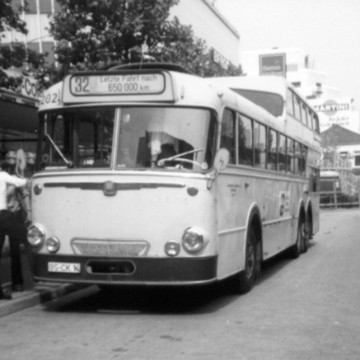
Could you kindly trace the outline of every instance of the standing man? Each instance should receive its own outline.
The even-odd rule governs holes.
[[[19,226],[19,222],[18,213],[12,212],[8,209],[8,188],[13,187],[14,191],[17,189],[22,189],[22,191],[26,191],[27,180],[19,177],[13,176],[4,171],[0,170],[0,261],[1,259],[1,254],[6,235],[14,239],[18,239],[22,237],[26,237],[26,229],[24,221],[23,225]],[[0,280],[0,299],[11,299],[11,292],[3,291]],[[21,262],[20,265],[20,270],[14,268],[13,272],[17,273],[21,272]],[[15,280],[22,281],[22,273],[20,278],[16,279],[17,274],[15,274]]]

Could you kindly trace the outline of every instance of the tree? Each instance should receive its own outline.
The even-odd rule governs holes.
[[[46,69],[46,74],[51,83],[61,80],[65,74],[78,70],[95,70],[114,64],[153,60],[179,63],[189,70],[199,75],[208,76],[216,74],[221,75],[227,73],[240,74],[242,69],[232,66],[225,70],[210,61],[208,51],[203,40],[195,38],[191,27],[181,25],[178,19],[169,20],[169,9],[180,0],[58,0],[61,10],[54,18],[50,25],[50,33],[58,43],[55,51],[58,67],[51,66]]]
[[[8,45],[1,45],[1,40],[3,34],[0,38],[0,87],[16,90],[21,86],[23,80],[22,76],[14,77],[16,76],[10,76],[1,69],[7,69],[11,67],[21,68],[27,70],[31,67],[37,70],[39,69],[43,61],[43,56],[34,51],[27,49],[22,43],[12,43]],[[22,20],[21,21],[19,14],[22,9],[21,6],[16,12],[11,5],[11,0],[0,0],[0,34],[6,31],[14,30],[27,35],[26,23]]]

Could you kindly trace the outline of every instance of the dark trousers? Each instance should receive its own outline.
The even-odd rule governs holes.
[[[23,285],[23,279],[21,259],[21,249],[20,245],[23,244],[25,245],[28,251],[29,256],[31,256],[31,252],[28,245],[26,238],[26,234],[27,232],[22,212],[19,211],[12,213],[8,211],[0,211],[0,261],[6,234],[9,236],[10,253],[11,261],[11,267],[12,285]],[[0,299],[2,296],[1,277],[0,279]],[[29,257],[30,262],[31,264],[31,260]]]

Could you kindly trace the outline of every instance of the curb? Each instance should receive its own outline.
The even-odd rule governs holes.
[[[83,289],[89,287],[88,285],[66,284],[53,283],[43,282],[39,282],[35,284],[33,289],[29,291],[18,292],[14,292],[12,300],[0,300],[0,318],[10,314],[36,305],[41,304],[58,299],[75,292]]]

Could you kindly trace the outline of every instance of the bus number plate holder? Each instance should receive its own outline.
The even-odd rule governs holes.
[[[65,273],[80,273],[81,271],[81,265],[78,263],[71,263],[53,262],[49,262],[48,265],[48,272]]]

